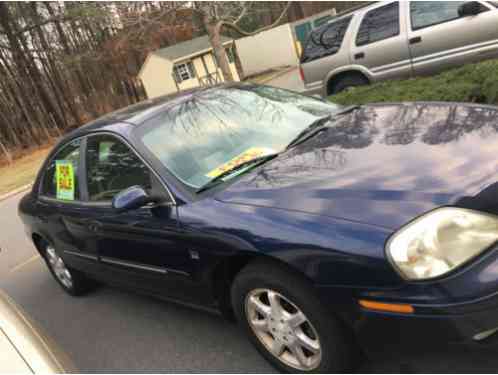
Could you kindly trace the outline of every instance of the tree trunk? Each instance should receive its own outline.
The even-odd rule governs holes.
[[[83,122],[77,107],[74,101],[74,97],[71,91],[65,92],[63,81],[55,63],[48,43],[41,27],[38,27],[36,30],[42,47],[45,51],[53,78],[50,83],[54,85],[54,93],[58,102],[60,103],[62,114],[65,118],[62,95],[63,95],[73,118],[78,126]],[[38,13],[37,3],[31,3],[31,15],[34,22],[38,23],[42,20]]]
[[[208,34],[209,40],[211,45],[220,69],[223,75],[225,81],[229,82],[233,82],[234,80],[229,64],[227,56],[224,48],[221,41],[221,36],[220,32],[223,24],[220,22],[213,23],[207,13],[204,13],[203,18],[203,22]]]
[[[17,32],[17,28],[15,23],[10,24],[11,15],[7,4],[0,2],[0,23],[12,48],[12,54],[17,66],[27,73],[28,73],[47,112],[51,112],[58,123],[63,125],[63,120],[52,102],[51,98],[43,84],[41,76],[36,66],[25,54],[29,49],[26,40],[23,35]]]
[[[9,166],[12,162],[12,156],[5,146],[1,140],[0,141],[0,148],[4,154],[9,164]]]

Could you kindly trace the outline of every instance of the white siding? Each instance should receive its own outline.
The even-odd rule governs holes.
[[[148,97],[149,98],[154,98],[163,95],[175,92],[177,91],[175,83],[172,76],[172,62],[154,54],[150,54],[147,59],[139,77],[141,79]]]
[[[174,63],[155,54],[151,53],[148,57],[141,70],[139,77],[142,81],[148,97],[152,98],[171,93],[177,92],[178,90],[172,75]],[[188,59],[176,62],[177,63],[192,61],[198,76],[201,77],[206,75],[206,70],[200,56],[196,56]],[[213,54],[209,53],[204,55],[205,63],[209,73],[213,73],[217,70]],[[183,90],[199,86],[199,81],[197,77],[178,83],[179,90]],[[240,80],[235,64],[231,63],[230,67],[233,76],[236,81]],[[221,77],[222,77],[221,70],[217,69]]]
[[[246,37],[236,40],[236,47],[241,62],[243,73],[246,76],[258,73],[274,68],[282,66],[296,66],[299,62],[298,57],[290,24],[285,24],[278,27],[259,33],[254,36]]]

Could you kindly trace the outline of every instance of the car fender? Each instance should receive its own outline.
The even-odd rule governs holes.
[[[385,259],[384,248],[385,241],[392,231],[384,228],[327,216],[318,215],[294,210],[286,210],[252,205],[224,202],[212,199],[207,199],[181,208],[179,215],[183,227],[188,234],[189,246],[199,249],[202,260],[204,249],[216,249],[215,253],[208,251],[211,265],[224,261],[233,256],[266,257],[279,261],[307,277],[316,285],[339,285],[351,287],[367,286],[372,287],[390,287],[399,285],[400,278]],[[358,278],[352,278],[351,274],[356,274]]]

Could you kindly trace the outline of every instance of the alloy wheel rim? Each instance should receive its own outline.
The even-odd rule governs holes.
[[[72,277],[70,272],[65,265],[61,257],[57,255],[56,251],[51,245],[46,248],[47,259],[49,264],[57,279],[67,288],[72,288],[73,284]]]
[[[252,330],[258,339],[273,356],[288,366],[299,370],[310,371],[318,367],[322,357],[322,351],[319,337],[315,329],[304,313],[292,302],[281,294],[271,289],[255,289],[248,294],[245,302],[246,316]]]

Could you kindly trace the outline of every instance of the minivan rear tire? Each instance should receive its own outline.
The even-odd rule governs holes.
[[[333,95],[337,94],[349,88],[354,87],[361,86],[369,84],[369,80],[360,74],[347,74],[332,81],[329,85],[329,90],[328,94]]]

